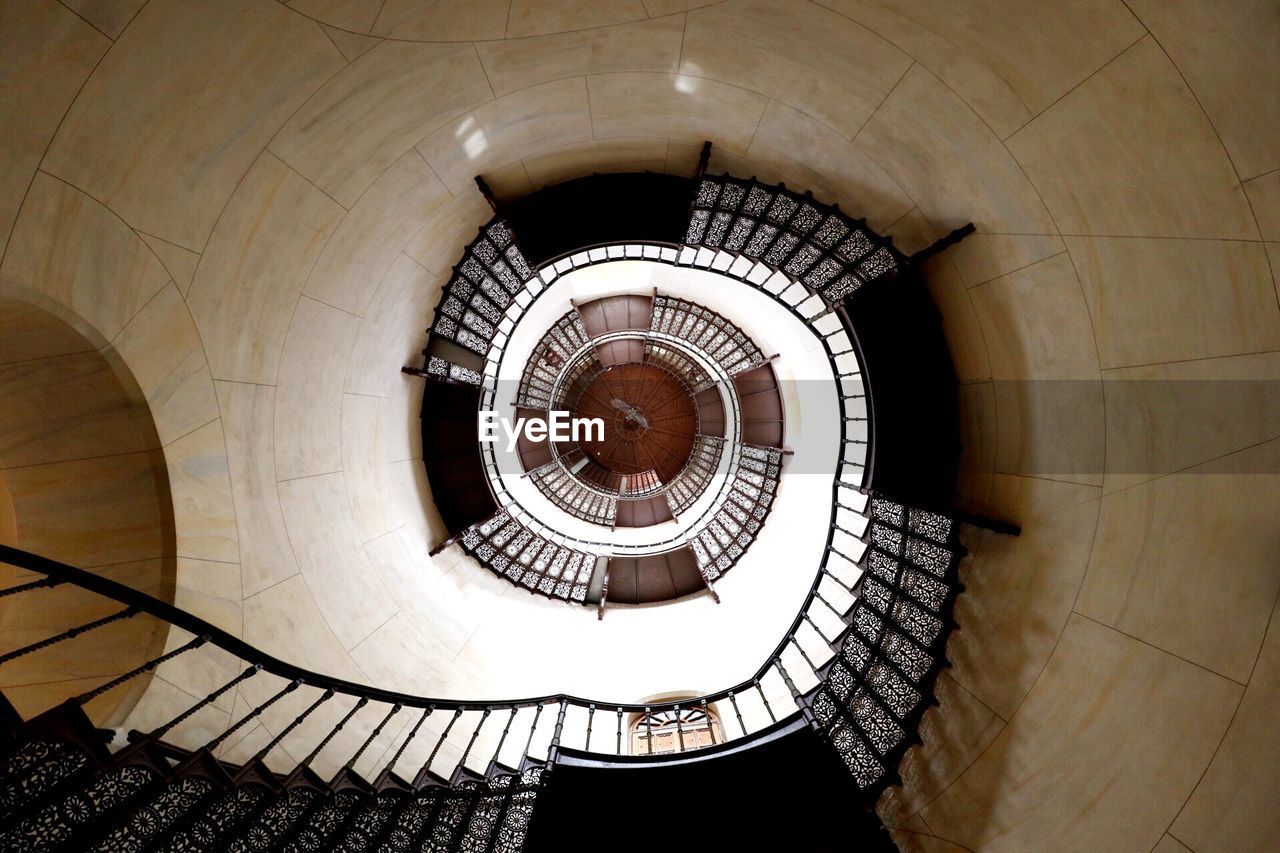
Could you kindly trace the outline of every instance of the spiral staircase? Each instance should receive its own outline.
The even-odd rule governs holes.
[[[597,801],[604,789],[691,784],[690,808],[724,775],[771,780],[773,804],[788,802],[777,779],[797,772],[839,781],[814,786],[849,814],[837,831],[815,836],[812,849],[892,848],[870,809],[913,744],[946,654],[962,548],[951,503],[958,456],[954,381],[936,314],[918,274],[920,260],[965,236],[964,228],[912,258],[837,208],[779,185],[705,172],[709,143],[693,179],[644,174],[597,176],[567,182],[501,207],[467,248],[443,291],[421,365],[404,369],[426,383],[422,413],[424,461],[435,502],[450,535],[436,549],[458,546],[483,567],[532,593],[598,609],[706,594],[749,548],[787,471],[779,388],[768,357],[721,317],[675,297],[652,293],[630,303],[580,305],[553,324],[522,376],[518,406],[543,412],[556,402],[556,366],[587,350],[602,370],[637,346],[688,385],[695,401],[711,380],[654,341],[619,338],[631,333],[684,338],[720,355],[737,400],[777,400],[741,406],[739,432],[726,436],[711,404],[697,403],[701,426],[686,464],[667,480],[627,485],[580,478],[585,449],[522,446],[521,465],[546,496],[572,516],[607,528],[667,521],[688,511],[731,445],[736,459],[722,500],[677,545],[649,553],[609,552],[549,529],[502,488],[495,464],[474,441],[476,411],[493,401],[501,354],[519,317],[561,274],[616,259],[638,258],[715,272],[769,296],[810,327],[840,381],[841,425],[825,551],[790,629],[751,678],[712,693],[668,702],[626,704],[563,694],[498,701],[464,701],[398,693],[305,670],[262,652],[200,618],[114,581],[26,552],[0,546],[0,560],[21,569],[25,580],[0,595],[30,600],[67,584],[119,604],[110,615],[0,654],[0,666],[65,643],[91,643],[94,630],[122,620],[154,619],[171,626],[168,651],[118,678],[24,721],[6,701],[0,708],[0,850],[430,850],[507,851],[589,846],[606,821]],[[207,644],[240,661],[238,674],[151,731],[95,730],[83,705]],[[198,749],[180,748],[167,737],[250,678],[271,685],[270,696]],[[247,761],[235,764],[216,758],[219,746],[274,705],[293,710],[293,720]],[[675,712],[679,750],[656,756],[652,731],[638,733],[649,749],[630,755],[630,720]],[[685,748],[680,712],[722,707],[726,723],[707,746]],[[408,721],[393,748],[371,764],[370,746],[397,716]],[[355,743],[340,735],[357,719],[365,736]],[[283,747],[306,758],[282,772]],[[801,755],[814,757],[800,769],[787,763]],[[566,842],[567,821],[583,833]]]

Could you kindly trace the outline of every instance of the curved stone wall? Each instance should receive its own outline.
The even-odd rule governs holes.
[[[172,602],[176,569],[174,519],[165,462],[151,414],[133,376],[109,344],[102,348],[65,319],[0,289],[0,516],[0,542],[67,562],[136,587]],[[162,652],[169,626],[144,616],[106,625],[34,655],[17,658],[0,669],[0,690],[26,718],[108,681]],[[120,611],[123,607],[68,585],[0,600],[0,645],[6,653]],[[150,679],[140,678],[127,689],[113,690],[84,706],[96,723],[120,724],[142,694]],[[39,577],[5,565],[0,576],[0,587],[30,582]]]
[[[396,373],[421,347],[441,278],[490,211],[469,184],[480,173],[503,198],[591,170],[648,169],[691,174],[702,140],[714,140],[713,168],[810,189],[914,250],[970,219],[979,232],[928,266],[960,375],[967,436],[963,506],[1022,523],[1022,538],[972,533],[941,708],[926,717],[925,747],[908,757],[905,786],[880,804],[906,846],[953,848],[1273,849],[1280,833],[1272,804],[1280,787],[1278,545],[1280,407],[1265,385],[1236,383],[1228,406],[1116,405],[1115,380],[1269,380],[1280,374],[1280,105],[1280,25],[1266,0],[1231,2],[938,0],[427,2],[11,0],[0,5],[6,159],[0,162],[0,276],[75,310],[118,348],[154,411],[174,496],[181,603],[300,663],[350,678],[395,682],[403,659],[489,665],[475,651],[502,632],[479,607],[456,607],[424,625],[415,607],[487,597],[474,573],[424,554],[442,535],[417,461],[417,386]],[[230,670],[227,662],[158,681],[142,711],[159,718]],[[264,744],[271,732],[254,723],[243,748]],[[1094,461],[1065,471],[1053,453]],[[1047,389],[1077,380],[1067,404]],[[245,709],[244,697],[225,703],[223,721]]]

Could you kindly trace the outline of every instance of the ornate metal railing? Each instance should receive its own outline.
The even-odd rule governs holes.
[[[872,794],[894,781],[897,762],[913,741],[919,716],[932,700],[932,682],[943,665],[960,550],[952,518],[861,494],[853,485],[836,481],[833,490],[839,516],[806,603],[780,643],[752,678],[728,688],[680,702],[622,703],[560,695],[483,703],[412,695],[344,681],[276,659],[191,614],[111,580],[2,545],[0,560],[44,577],[6,592],[29,596],[68,582],[125,605],[118,616],[76,627],[0,656],[0,664],[85,635],[114,620],[155,617],[172,626],[172,650],[30,721],[0,779],[9,816],[0,820],[0,847],[37,850],[74,837],[83,849],[166,843],[172,849],[195,849],[214,837],[232,849],[261,849],[254,840],[297,847],[389,843],[395,834],[404,850],[438,834],[446,850],[479,837],[479,849],[517,850],[545,768],[562,746],[613,755],[629,750],[632,720],[713,707],[727,723],[714,742],[749,736],[794,713],[804,713],[830,741],[860,787]],[[131,732],[132,745],[109,755],[88,724],[79,706],[206,645],[213,645],[241,661],[241,672],[150,733]],[[257,695],[266,696],[207,743],[176,745],[165,740],[175,729],[251,678],[264,682]],[[297,714],[246,762],[230,767],[214,759],[220,745],[285,698]],[[404,713],[412,721],[362,776],[353,769],[388,722]],[[334,736],[348,725],[367,734],[354,754],[334,757]],[[328,704],[343,711],[336,721],[307,725]],[[323,762],[342,768],[327,782],[311,769]],[[289,754],[307,756],[292,766],[279,744],[289,736]],[[156,758],[161,752],[179,757],[178,764]]]

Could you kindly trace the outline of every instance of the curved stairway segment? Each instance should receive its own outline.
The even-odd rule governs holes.
[[[721,315],[685,299],[655,294],[612,295],[580,303],[557,320],[535,346],[522,374],[516,396],[518,417],[547,417],[550,410],[567,411],[572,417],[595,418],[606,424],[606,436],[578,442],[531,441],[522,435],[517,445],[521,466],[545,498],[573,517],[609,528],[647,527],[676,519],[709,488],[725,446],[726,430],[740,434],[743,443],[781,447],[784,429],[783,408],[776,375],[757,345],[742,330]],[[639,414],[638,429],[629,429],[631,408]],[[728,410],[742,416],[732,420],[726,417],[726,396],[730,397]],[[716,364],[717,371],[708,371],[703,364]]]
[[[617,259],[640,258],[710,270],[767,293],[810,326],[831,362],[842,420],[827,543],[804,603],[777,646],[750,679],[694,698],[639,704],[560,695],[496,701],[470,701],[410,695],[306,671],[264,653],[184,611],[95,574],[0,545],[0,559],[45,579],[0,591],[3,596],[40,595],[46,587],[69,583],[124,606],[117,614],[0,654],[0,664],[82,639],[104,622],[152,617],[170,625],[169,652],[25,722],[5,703],[0,708],[0,850],[523,850],[535,825],[538,803],[565,757],[623,763],[634,741],[654,748],[654,737],[632,741],[631,720],[673,719],[680,754],[702,750],[713,761],[771,742],[783,731],[811,732],[869,801],[896,777],[943,666],[961,553],[953,518],[912,494],[937,495],[955,471],[944,466],[917,490],[892,501],[874,489],[877,468],[902,476],[911,466],[884,456],[891,443],[871,445],[879,428],[928,413],[922,406],[890,412],[862,386],[862,364],[876,364],[877,380],[945,377],[945,353],[926,346],[902,373],[882,354],[868,361],[850,311],[915,304],[884,294],[915,293],[912,264],[854,220],[785,189],[723,176],[699,181],[684,245],[602,246],[530,266],[501,216],[481,230],[446,287],[424,356],[428,384],[423,430],[430,447],[450,451],[426,462],[440,514],[468,553],[521,587],[576,603],[633,602],[663,600],[709,584],[740,558],[767,516],[781,480],[784,458],[780,390],[768,358],[696,306],[660,295],[614,300],[554,323],[564,359],[597,342],[589,329],[613,336],[615,320],[646,334],[698,339],[735,365],[721,380],[733,386],[723,435],[699,435],[682,474],[701,478],[728,449],[732,454],[722,502],[695,524],[687,541],[654,553],[609,555],[588,543],[556,534],[490,489],[489,462],[471,439],[476,410],[493,398],[492,384],[515,321],[561,273]],[[149,732],[95,732],[81,706],[209,643],[240,663],[240,672]],[[259,697],[212,737],[196,721],[229,695]],[[719,721],[688,745],[679,726],[689,713]],[[253,722],[271,738],[254,752],[230,759]],[[677,503],[697,503],[697,482],[670,491]],[[538,401],[556,399],[553,381]]]
[[[844,307],[855,293],[891,289],[886,279],[908,279],[909,261],[862,222],[785,187],[723,175],[690,182],[688,216],[681,246],[624,245],[589,248],[565,258],[541,258],[532,265],[522,253],[521,235],[504,209],[473,241],[442,292],[425,354],[428,379],[451,384],[479,382],[481,406],[490,406],[506,347],[526,311],[564,271],[578,269],[581,254],[589,264],[636,257],[716,271],[769,295],[805,321],[827,350],[841,386],[863,381],[864,350]],[[593,375],[587,367],[574,368],[585,352],[596,369],[644,362],[667,363],[694,383],[700,436],[719,437],[731,429],[735,467],[738,447],[785,449],[784,401],[771,361],[741,331],[712,310],[660,293],[610,295],[572,306],[544,334],[523,367],[516,396],[517,414],[528,415],[558,407],[564,389],[579,389]],[[678,489],[661,470],[648,488],[643,472],[621,479],[603,474],[590,446],[519,440],[520,463],[542,495],[566,517],[616,529],[658,524],[680,518],[711,478],[704,477],[706,443]],[[700,519],[689,537],[708,585],[737,560],[750,537],[729,501],[717,515]],[[524,522],[538,551],[543,542],[576,546],[601,557],[614,555],[608,538],[597,539],[523,510],[495,476],[502,477],[492,452],[480,451],[496,510],[507,511]],[[868,394],[843,391],[846,442],[862,446],[845,459],[863,467],[861,486],[899,486],[899,494],[914,494],[897,478],[876,478],[875,408]],[[454,504],[453,488],[474,496],[484,479],[471,454],[451,457],[444,483],[432,482],[433,495],[441,506]],[[730,379],[719,392],[708,386],[692,360],[682,367],[675,341],[704,348]],[[485,519],[474,514],[442,513],[451,542]],[[552,596],[596,605],[607,578],[593,577],[584,585],[589,594]],[[525,576],[524,587],[536,593],[566,588],[559,582]],[[540,192],[522,204],[524,228],[531,224],[528,212],[547,202]],[[901,377],[880,361],[880,387],[890,387]],[[721,425],[722,393],[732,395],[732,416]],[[554,474],[545,468],[563,454],[574,461]],[[595,179],[580,179],[573,193],[579,199]],[[645,185],[644,176],[631,176],[623,183],[635,190]],[[424,436],[435,413],[423,405]],[[951,374],[943,351],[939,376]],[[954,463],[936,479],[954,479]],[[543,219],[556,219],[552,210],[542,209]],[[929,427],[915,422],[917,437]],[[520,570],[503,564],[501,575]]]
[[[932,683],[943,666],[960,554],[953,518],[878,497],[867,498],[852,484],[838,483],[832,493],[838,520],[805,605],[774,652],[751,679],[724,690],[680,701],[627,704],[562,695],[506,701],[470,702],[401,694],[305,671],[265,654],[189,613],[102,577],[0,545],[0,559],[49,580],[1,591],[8,595],[38,595],[49,585],[69,583],[127,606],[123,618],[158,618],[171,625],[172,651],[24,723],[7,707],[2,709],[0,850],[149,850],[521,850],[540,793],[553,775],[562,750],[622,756],[625,722],[633,716],[717,708],[724,725],[707,749],[766,736],[775,723],[802,715],[848,769],[853,783],[871,797],[894,780],[898,761],[914,741],[920,714],[933,700]],[[241,672],[150,732],[129,732],[129,744],[113,751],[79,708],[85,703],[210,642],[241,662]],[[227,693],[254,678],[272,691],[213,739],[191,742],[192,722]],[[249,758],[231,764],[223,758],[246,724],[261,720],[274,737]],[[80,639],[92,626],[47,638],[0,656],[0,663]],[[692,564],[685,558],[665,562],[671,584],[678,584]],[[378,737],[398,717],[405,721],[389,742]]]

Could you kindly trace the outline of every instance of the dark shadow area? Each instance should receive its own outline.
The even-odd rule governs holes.
[[[530,830],[526,851],[631,850],[717,850],[896,851],[876,815],[866,808],[849,775],[830,748],[798,716],[760,733],[745,745],[740,742],[695,753],[653,757],[622,757],[610,765],[596,762],[597,756],[564,750],[541,795]]]

